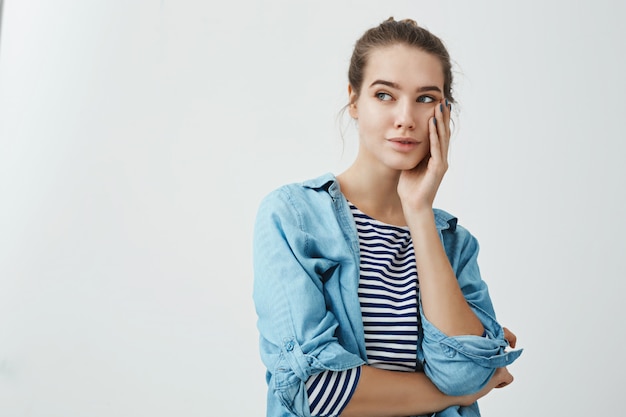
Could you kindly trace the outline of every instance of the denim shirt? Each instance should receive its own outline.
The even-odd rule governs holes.
[[[257,313],[261,358],[267,369],[266,380],[268,386],[267,417],[311,416],[304,382],[312,375],[328,370],[341,371],[367,364],[363,325],[358,293],[360,262],[358,235],[353,217],[336,179],[331,173],[299,184],[285,185],[266,196],[259,206],[255,225],[253,247],[254,282],[253,295]],[[521,354],[521,350],[508,351],[502,328],[496,320],[486,283],[481,279],[477,262],[478,242],[468,231],[457,224],[457,219],[444,211],[434,209],[434,217],[443,245],[466,300],[485,328],[486,337],[468,335],[448,337],[425,318],[420,304],[422,329],[418,342],[418,362],[429,379],[446,395],[463,395],[473,393],[485,386],[497,368],[509,365]],[[467,407],[452,407],[434,414],[441,417],[458,416],[479,416],[477,404]]]

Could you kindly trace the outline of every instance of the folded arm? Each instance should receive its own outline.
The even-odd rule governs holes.
[[[504,386],[512,382],[513,378],[505,368],[498,369],[494,375],[480,391],[473,394],[460,396],[449,396],[442,393],[430,380],[425,374],[382,370],[368,366],[363,366],[359,383],[350,401],[343,412],[341,417],[383,417],[402,416],[434,413],[452,406],[469,406],[488,393],[494,388]]]
[[[520,356],[521,351],[506,351],[508,344],[502,327],[497,321],[486,283],[482,280],[478,266],[477,259],[479,249],[477,240],[466,230],[457,224],[455,219],[443,212],[435,211],[435,216],[443,216],[448,219],[449,227],[437,233],[433,214],[412,220],[414,229],[410,230],[426,253],[416,249],[417,265],[420,283],[421,311],[424,336],[422,347],[425,374],[444,392],[451,395],[463,395],[481,390],[495,373],[497,369],[507,366]]]

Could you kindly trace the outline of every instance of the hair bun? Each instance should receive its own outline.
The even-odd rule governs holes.
[[[419,26],[415,20],[407,18],[400,21],[402,23],[410,24],[411,25],[417,27]]]
[[[408,24],[416,27],[420,27],[419,26],[415,20],[409,18],[403,19],[399,21],[396,21],[393,16],[389,17],[384,23],[399,23]]]

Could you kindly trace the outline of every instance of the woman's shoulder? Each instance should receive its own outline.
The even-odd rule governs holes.
[[[287,183],[276,188],[265,195],[261,202],[261,206],[269,207],[280,210],[281,207],[300,212],[314,210],[327,205],[330,200],[340,194],[339,185],[335,176],[331,173],[327,173],[304,181]]]
[[[437,228],[442,232],[447,232],[443,235],[451,235],[455,237],[455,239],[466,240],[475,240],[475,238],[469,230],[459,223],[459,220],[457,216],[447,211],[437,208],[433,208]]]
[[[455,232],[458,226],[458,218],[454,215],[442,209],[437,208],[433,208],[433,211],[437,228],[440,230],[448,230],[452,232]]]
[[[454,215],[442,209],[433,209],[437,227],[440,231],[446,251],[449,255],[456,253],[477,253],[479,249],[479,243],[475,236],[465,227],[459,223],[459,219]]]
[[[327,191],[333,187],[338,186],[338,182],[334,174],[330,173],[326,173],[317,177],[297,182],[288,183],[279,187],[274,191],[283,191],[299,193],[304,193],[309,192],[306,190],[318,191],[322,190]]]
[[[334,174],[330,173],[326,173],[317,177],[303,181],[287,183],[280,186],[274,189],[267,194],[264,198],[272,200],[275,199],[281,200],[292,197],[310,197],[320,192],[331,193],[335,191],[339,191],[339,187],[338,182]]]

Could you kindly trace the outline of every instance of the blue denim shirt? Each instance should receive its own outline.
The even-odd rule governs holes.
[[[353,216],[334,176],[328,174],[300,184],[286,185],[269,194],[261,203],[257,214],[253,244],[254,288],[253,293],[258,319],[261,358],[267,369],[266,380],[268,386],[267,417],[310,416],[305,382],[311,375],[327,370],[341,371],[366,364],[367,360],[361,312],[358,295],[360,257],[358,236]],[[505,351],[508,345],[495,315],[485,282],[481,278],[477,262],[478,242],[468,231],[457,224],[457,219],[444,211],[434,209],[434,217],[445,249],[465,298],[484,326],[487,336],[446,336],[427,320],[420,309],[422,328],[418,344],[418,360],[425,373],[440,390],[449,395],[463,395],[478,391],[487,383],[497,368],[509,365],[521,354],[521,350]],[[478,408],[475,403],[472,407],[452,407],[434,414],[441,417],[456,416],[479,416]]]

